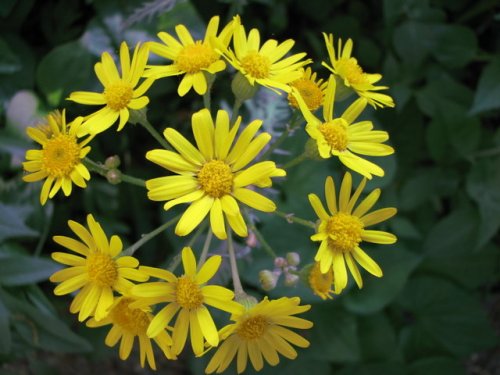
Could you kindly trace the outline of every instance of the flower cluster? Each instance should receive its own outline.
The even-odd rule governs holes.
[[[52,253],[53,260],[67,266],[52,275],[50,280],[58,284],[53,292],[59,296],[71,294],[73,298],[69,310],[89,327],[112,326],[104,341],[109,347],[119,344],[119,356],[123,361],[129,357],[137,337],[141,365],[156,369],[153,341],[168,360],[175,360],[183,351],[188,340],[195,357],[213,353],[205,372],[224,372],[235,359],[236,372],[243,373],[249,362],[257,372],[267,363],[275,367],[283,357],[294,359],[298,355],[295,347],[306,348],[310,343],[292,329],[311,329],[313,322],[295,315],[307,312],[312,306],[301,305],[299,297],[257,298],[247,295],[240,280],[233,236],[247,238],[248,247],[263,246],[274,259],[274,271],[262,270],[260,277],[263,291],[274,289],[281,274],[287,287],[302,282],[317,296],[324,300],[341,293],[349,284],[348,269],[359,289],[364,285],[359,267],[380,278],[383,270],[360,246],[363,241],[379,244],[393,244],[397,238],[390,233],[366,228],[384,221],[396,214],[396,208],[372,209],[381,194],[377,188],[361,199],[368,178],[384,176],[384,170],[366,157],[391,155],[395,150],[385,143],[389,137],[387,132],[374,129],[374,123],[361,119],[368,104],[374,108],[395,106],[392,97],[378,92],[388,87],[374,85],[382,78],[380,74],[366,74],[352,55],[352,39],[335,49],[333,35],[323,34],[329,61],[324,63],[329,77],[322,78],[309,66],[313,61],[303,52],[293,53],[294,41],[261,40],[259,29],[246,30],[238,15],[222,27],[216,15],[209,22],[203,39],[197,41],[184,25],[176,25],[174,34],[159,32],[157,41],[138,42],[131,55],[127,43],[122,42],[116,62],[110,52],[104,52],[93,68],[102,86],[101,92],[75,91],[67,99],[83,105],[100,106],[96,111],[67,122],[65,111],[48,114],[46,122],[28,129],[28,135],[42,147],[26,153],[24,181],[31,182],[44,180],[39,199],[43,205],[61,189],[66,197],[72,193],[72,184],[85,189],[92,172],[105,176],[110,183],[128,182],[145,188],[144,197],[161,204],[169,214],[174,206],[187,205],[184,211],[124,250],[121,239],[115,235],[108,237],[99,223],[89,213],[86,226],[70,220],[68,224],[76,237],[55,236],[54,241],[70,251]],[[332,177],[326,177],[325,190],[326,207],[315,193],[309,194],[309,201],[317,217],[316,223],[279,212],[270,190],[277,179],[286,184],[286,170],[308,158],[323,159],[333,158],[364,178],[352,193],[353,178],[350,172],[345,172],[338,194]],[[142,126],[159,142],[159,147],[146,152],[145,159],[161,169],[145,181],[122,173],[118,157],[111,157],[103,164],[91,161],[89,143],[116,124],[119,132],[130,122]],[[203,97],[203,107],[192,113],[190,134],[181,134],[180,128],[168,127],[160,134],[147,119],[148,90],[165,78],[179,76],[177,94],[183,98],[191,91]],[[310,240],[321,243],[314,257],[291,252],[284,257],[278,256],[257,229],[258,212],[285,217],[290,223],[301,224],[315,231]],[[262,118],[246,121],[239,113],[239,108],[261,88],[274,95],[286,95],[294,119],[276,141],[264,126]],[[180,237],[188,236],[198,228],[191,241],[178,253],[169,269],[141,265],[133,255],[145,242],[174,225],[174,234]],[[269,159],[282,140],[302,125],[311,139],[303,154],[282,166]],[[235,70],[231,85],[234,96],[233,112],[211,109],[211,90],[217,76],[230,73]],[[233,290],[214,283],[224,257],[209,254],[213,234],[223,243],[231,271]],[[340,116],[334,114],[334,104],[351,94],[359,95]],[[197,257],[192,248],[196,238],[207,229],[202,250]],[[214,312],[228,320],[225,326],[217,327]],[[160,57],[161,65],[151,65],[150,54]],[[181,261],[184,272],[176,277],[175,269]]]

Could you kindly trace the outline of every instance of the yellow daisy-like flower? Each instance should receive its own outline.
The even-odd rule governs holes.
[[[231,227],[239,236],[246,237],[248,234],[247,227],[241,213],[237,200],[255,209],[265,212],[273,212],[276,208],[274,202],[253,190],[252,185],[259,187],[268,187],[272,185],[271,177],[285,176],[285,171],[276,167],[275,163],[270,161],[259,162],[249,167],[246,167],[259,153],[271,139],[271,135],[267,133],[256,134],[262,124],[261,120],[252,121],[241,133],[237,141],[233,144],[240,126],[241,116],[231,128],[228,112],[222,110],[218,111],[215,124],[208,109],[204,109],[192,115],[192,127],[197,149],[177,131],[168,127],[164,132],[164,137],[178,152],[156,149],[145,154],[147,159],[177,174],[177,175],[157,178],[147,181],[148,197],[154,201],[167,201],[164,206],[165,211],[180,203],[191,203],[179,221],[174,232],[180,236],[188,235],[210,212],[210,221],[213,232],[220,239],[227,239],[224,216]]]
[[[243,25],[239,24],[235,26],[233,38],[234,52],[230,49],[223,46],[218,47],[223,51],[224,55],[232,66],[244,75],[252,86],[258,84],[273,89],[279,89],[290,93],[290,88],[289,83],[298,79],[302,76],[301,68],[313,61],[309,59],[303,60],[307,53],[298,53],[285,58],[284,57],[291,49],[295,43],[291,38],[280,44],[275,40],[271,39],[261,45],[259,30],[255,29],[250,30],[247,36]]]
[[[155,80],[150,77],[138,85],[139,81],[144,74],[149,52],[146,44],[136,46],[131,61],[128,45],[123,41],[120,47],[120,54],[121,76],[113,59],[108,52],[104,52],[101,57],[101,62],[96,63],[94,67],[95,72],[104,89],[102,93],[79,91],[71,93],[68,99],[81,104],[92,105],[106,105],[87,117],[79,135],[101,133],[110,127],[119,119],[118,131],[122,130],[129,118],[131,110],[138,110],[144,108],[149,102],[148,97],[143,96]]]
[[[358,63],[356,58],[352,57],[353,42],[349,38],[342,49],[342,40],[338,38],[338,49],[335,51],[333,34],[329,34],[323,33],[324,38],[330,61],[331,66],[323,62],[323,65],[333,73],[340,78],[344,85],[351,88],[361,97],[366,99],[368,103],[374,107],[395,107],[393,99],[388,95],[377,92],[389,88],[384,86],[375,86],[374,84],[382,79],[382,75],[365,73]]]
[[[148,327],[153,317],[149,307],[137,308],[129,306],[137,300],[129,296],[123,296],[117,298],[109,310],[109,314],[103,319],[97,322],[93,317],[86,322],[87,327],[99,327],[111,324],[113,325],[105,339],[105,344],[110,347],[114,346],[120,341],[119,354],[120,360],[126,360],[129,356],[133,347],[135,338],[138,338],[140,354],[140,364],[143,369],[146,359],[151,369],[156,370],[155,359],[151,340],[146,333]],[[171,350],[172,340],[166,330],[162,330],[153,340],[168,359],[176,359]]]
[[[86,187],[86,180],[90,180],[90,173],[81,160],[89,153],[91,148],[87,144],[93,139],[89,137],[79,143],[77,138],[77,134],[81,126],[83,118],[79,117],[67,124],[64,110],[62,114],[52,113],[47,116],[47,124],[42,124],[35,127],[28,127],[26,131],[29,137],[41,145],[42,150],[27,150],[26,155],[26,160],[23,164],[24,170],[31,173],[22,177],[25,182],[35,182],[45,179],[40,196],[40,201],[43,206],[49,198],[53,198],[61,188],[66,197],[71,194],[73,183],[82,188]]]
[[[327,83],[322,79],[317,79],[316,73],[312,71],[308,66],[303,72],[302,77],[290,83],[290,86],[296,88],[310,111],[314,111],[319,108],[323,104]],[[289,105],[295,108],[300,108],[295,96],[291,93],[288,94]]]
[[[333,269],[330,268],[326,273],[322,273],[320,267],[320,262],[315,262],[312,266],[309,271],[308,278],[308,282],[309,286],[314,294],[318,296],[324,300],[328,299],[332,299],[332,293],[336,294],[340,294],[341,290],[338,288],[334,282],[334,278]],[[335,288],[333,291],[331,288],[333,284]]]
[[[292,316],[310,310],[310,305],[299,306],[301,300],[297,297],[292,298],[284,297],[271,301],[267,298],[244,311],[232,315],[231,320],[235,322],[220,330],[220,336],[224,341],[217,350],[205,369],[206,373],[222,373],[236,356],[238,374],[244,372],[249,358],[251,363],[255,370],[259,371],[263,368],[264,360],[272,366],[278,365],[279,361],[278,353],[289,359],[297,358],[297,352],[290,344],[305,348],[309,346],[309,342],[301,336],[286,327],[301,329],[310,329],[314,324],[307,320]]]
[[[166,281],[154,282],[137,285],[132,288],[132,294],[139,297],[143,297],[150,304],[168,303],[152,319],[147,330],[148,337],[154,337],[163,332],[175,315],[178,314],[172,333],[173,344],[172,349],[175,356],[183,350],[189,330],[192,349],[197,357],[204,352],[204,344],[205,340],[212,346],[217,346],[219,342],[217,329],[207,306],[212,306],[231,313],[237,313],[242,309],[241,305],[233,301],[234,294],[231,290],[215,285],[205,285],[217,272],[221,263],[221,257],[217,255],[209,258],[198,271],[195,257],[191,248],[187,247],[182,250],[182,259],[184,274],[178,277],[166,270],[149,267],[141,267],[140,270],[152,276]]]
[[[366,184],[366,179],[363,179],[351,197],[352,181],[351,173],[346,172],[343,178],[337,205],[334,181],[331,177],[327,178],[325,184],[325,195],[329,214],[316,194],[309,194],[309,200],[315,212],[319,218],[319,224],[317,228],[317,233],[311,236],[311,240],[321,242],[314,260],[320,263],[320,272],[325,273],[330,272],[332,266],[335,277],[335,284],[340,292],[346,287],[348,278],[346,268],[346,264],[360,289],[363,285],[361,275],[356,262],[374,276],[381,277],[382,271],[375,261],[366,254],[358,245],[363,241],[381,244],[392,244],[396,242],[396,236],[388,232],[364,229],[372,225],[377,224],[390,218],[396,214],[396,208],[383,208],[367,213],[376,203],[380,195],[380,189],[375,189],[355,208],[356,203]]]
[[[372,175],[383,176],[385,172],[379,166],[355,154],[371,156],[385,156],[394,153],[394,149],[390,145],[383,144],[389,137],[386,131],[373,130],[373,125],[371,121],[354,122],[366,107],[367,102],[365,98],[360,98],[350,105],[339,118],[334,118],[334,102],[336,82],[334,76],[329,77],[323,108],[323,120],[319,119],[311,112],[298,91],[294,88],[293,93],[296,98],[302,113],[307,123],[306,131],[312,139],[316,140],[319,154],[323,158],[328,158],[333,155],[338,157],[344,165],[370,179]]]
[[[100,224],[98,224],[90,213],[87,217],[87,223],[89,230],[82,225],[72,220],[68,221],[68,225],[79,238],[79,240],[64,236],[53,236],[55,242],[67,248],[78,255],[69,253],[57,252],[52,253],[52,258],[56,261],[69,267],[56,272],[50,277],[50,281],[60,284],[55,288],[54,293],[59,296],[68,294],[79,290],[71,304],[70,313],[79,313],[78,319],[82,321],[93,315],[98,322],[108,314],[108,310],[114,301],[113,290],[123,294],[134,285],[130,280],[144,282],[149,277],[135,268],[140,264],[136,258],[129,256],[120,256],[122,249],[122,241],[117,235],[113,235],[109,241]]]
[[[161,56],[173,61],[172,65],[162,66],[150,66],[145,73],[145,77],[154,77],[155,79],[175,75],[184,75],[178,87],[178,95],[182,97],[193,88],[198,94],[202,95],[206,93],[208,85],[207,80],[206,73],[213,74],[224,70],[226,65],[217,51],[214,42],[226,49],[232,36],[234,25],[239,23],[239,18],[237,17],[232,21],[217,35],[219,24],[219,16],[213,16],[209,22],[206,31],[204,39],[195,41],[192,37],[190,33],[184,25],[177,25],[175,28],[179,41],[169,34],[165,32],[161,32],[157,35],[163,43],[150,42],[150,50],[155,54]]]

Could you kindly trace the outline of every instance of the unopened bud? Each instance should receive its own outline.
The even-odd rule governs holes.
[[[282,268],[286,266],[287,264],[287,262],[285,258],[281,257],[277,257],[274,259],[274,263],[275,267],[280,268]]]
[[[299,280],[299,276],[295,274],[287,273],[286,275],[285,273],[284,284],[285,286],[290,287],[296,286]]]
[[[246,240],[246,245],[250,247],[250,248],[254,248],[258,246],[258,241],[256,236],[254,232],[250,231],[249,230],[248,236]]]
[[[119,170],[115,169],[111,169],[106,173],[106,177],[109,183],[114,185],[118,184],[122,182],[121,177],[121,173]]]
[[[115,169],[119,167],[121,163],[121,161],[118,155],[115,155],[107,157],[104,164],[107,169]]]
[[[255,95],[259,88],[259,85],[257,84],[252,85],[244,75],[239,72],[238,71],[235,75],[231,84],[232,91],[235,96],[238,100],[243,101],[250,99]]]
[[[278,278],[274,273],[268,270],[263,270],[259,272],[259,280],[262,288],[266,291],[273,290],[276,286]]]
[[[296,252],[290,252],[286,254],[286,259],[289,265],[292,266],[298,266],[300,263],[300,255]]]

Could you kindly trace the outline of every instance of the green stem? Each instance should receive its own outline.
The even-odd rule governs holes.
[[[243,102],[243,101],[237,98],[235,98],[235,101],[233,106],[231,118],[230,122],[230,126],[231,126],[235,123],[237,118],[238,118],[239,111]]]
[[[147,119],[145,116],[141,116],[139,123],[140,124],[159,142],[161,146],[167,150],[172,150],[171,146],[168,143],[157,131],[151,124]]]
[[[40,236],[39,240],[35,249],[34,256],[37,257],[40,255],[48,236],[51,224],[52,219],[53,207],[55,207],[51,204],[49,204],[44,212],[44,220],[42,232]]]
[[[90,159],[86,157],[84,161],[85,166],[90,170],[99,174],[102,176],[107,178],[107,174],[110,169],[105,166]],[[145,180],[141,179],[125,174],[124,174],[119,171],[121,181],[129,183],[136,186],[145,187],[146,185]]]
[[[302,154],[296,157],[287,163],[281,168],[285,169],[288,169],[301,163],[302,162],[307,159],[307,157],[305,153]]]
[[[232,276],[234,291],[236,296],[245,294],[241,282],[238,271],[235,253],[233,245],[232,234],[230,227],[228,229],[228,251],[230,262]]]
[[[138,249],[144,244],[172,225],[177,221],[178,221],[181,216],[180,214],[152,231],[142,236],[142,238],[133,244],[124,251],[122,252],[122,256],[132,256],[135,252]]]
[[[209,110],[210,113],[211,111],[211,92],[210,88],[207,88],[207,92],[203,95],[203,99],[204,107]]]
[[[295,223],[314,229],[316,228],[316,226],[313,222],[297,217],[293,214],[288,214],[277,210],[273,212],[279,216],[285,219],[290,223]]]
[[[288,137],[292,131],[296,129],[297,125],[301,123],[302,122],[297,120],[301,118],[298,115],[298,111],[295,111],[292,115],[292,117],[290,121],[290,124],[265,152],[261,157],[260,160],[266,160],[271,156],[272,152],[282,144]]]
[[[199,227],[198,229],[193,236],[187,243],[184,247],[192,247],[194,243],[201,234],[206,229],[207,225],[207,221],[205,220]],[[182,254],[182,248],[173,258],[168,267],[166,268],[170,271],[173,272],[178,266],[181,262],[182,258],[181,252]]]
[[[198,265],[198,269],[200,269],[205,262],[206,258],[207,258],[208,252],[211,242],[213,235],[211,228],[209,228],[208,231],[199,259]]]
[[[485,157],[493,156],[497,154],[500,154],[500,147],[494,147],[496,148],[484,149],[486,150],[481,150],[471,155],[471,159]]]
[[[277,256],[277,255],[269,244],[265,239],[261,232],[259,231],[253,223],[249,223],[248,226],[249,226],[251,231],[253,231],[263,248],[268,254],[274,258],[278,257]]]

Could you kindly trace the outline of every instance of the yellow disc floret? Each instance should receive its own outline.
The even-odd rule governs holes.
[[[202,190],[209,195],[215,198],[219,198],[231,192],[233,185],[233,175],[230,167],[224,161],[218,160],[211,160],[203,165],[198,174],[198,181]]]
[[[347,128],[347,124],[345,120],[341,118],[337,118],[332,121],[324,123],[318,126],[319,131],[321,132],[329,146],[334,150],[338,151],[342,151],[346,150],[348,143]]]
[[[355,216],[341,212],[338,212],[329,218],[326,224],[326,231],[329,236],[328,243],[330,248],[337,251],[348,252],[352,251],[362,240],[361,236],[364,226],[361,220],[356,216]]]
[[[318,296],[324,300],[326,299],[330,299],[333,297],[331,295],[332,291],[331,287],[334,280],[333,276],[333,272],[330,268],[329,271],[325,273],[321,273],[320,264],[319,262],[316,262],[309,272],[308,278],[308,282],[310,287],[314,294]]]
[[[259,79],[267,78],[269,75],[271,67],[271,63],[268,57],[260,54],[256,52],[252,52],[247,55],[241,60],[241,65],[248,74],[254,78]]]
[[[263,336],[267,328],[270,324],[267,318],[261,315],[256,315],[243,320],[239,325],[236,332],[242,338],[249,340],[257,339]]]
[[[199,286],[194,281],[190,276],[186,275],[179,277],[176,290],[176,301],[182,308],[189,309],[196,309],[203,305],[204,300],[203,295]]]
[[[132,99],[133,95],[133,89],[131,85],[124,82],[117,82],[105,87],[104,96],[108,107],[115,111],[118,111],[122,109],[126,108]]]
[[[123,298],[112,310],[110,313],[110,317],[112,321],[125,331],[126,331],[133,335],[138,335],[143,333],[147,330],[150,320],[147,313],[138,308],[130,308],[129,304],[135,301],[130,298]]]
[[[87,259],[87,270],[89,279],[96,284],[101,287],[112,287],[117,279],[118,275],[117,267],[116,263],[110,255],[98,252],[90,253]]]
[[[365,74],[362,69],[359,65],[356,59],[351,57],[347,59],[343,58],[338,60],[335,65],[335,68],[338,74],[346,80],[350,84],[362,84],[368,82]]]
[[[211,47],[202,43],[201,41],[196,41],[195,44],[191,44],[184,47],[179,53],[176,63],[179,69],[180,70],[190,74],[196,73],[203,69],[206,69],[210,67],[210,65],[217,61],[219,57]]]
[[[50,139],[46,142],[42,151],[42,169],[46,171],[48,175],[55,178],[62,177],[67,177],[73,170],[75,166],[79,164],[81,160],[80,155],[80,147],[75,136],[67,134],[60,134]]]

